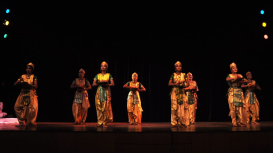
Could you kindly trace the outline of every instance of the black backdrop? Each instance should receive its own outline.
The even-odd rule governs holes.
[[[228,87],[225,79],[229,72],[229,64],[235,62],[238,67],[238,72],[244,76],[247,71],[251,71],[254,78],[263,90],[256,92],[261,105],[260,119],[264,121],[273,121],[271,110],[272,106],[271,87],[272,60],[271,35],[272,31],[270,26],[272,15],[272,8],[267,7],[245,8],[186,8],[180,9],[175,12],[159,11],[152,10],[148,13],[139,11],[123,11],[103,8],[96,10],[87,9],[82,3],[81,7],[72,6],[62,7],[47,5],[40,5],[35,7],[25,4],[15,6],[10,4],[3,4],[1,10],[2,19],[7,18],[11,21],[9,27],[1,26],[1,32],[8,31],[8,39],[1,38],[1,94],[0,101],[4,102],[4,111],[15,117],[13,107],[20,90],[19,86],[14,88],[13,84],[21,74],[25,73],[26,63],[34,62],[35,68],[34,72],[38,77],[38,92],[39,108],[37,121],[44,122],[73,122],[72,103],[75,91],[69,88],[73,80],[77,77],[79,69],[83,68],[86,72],[86,78],[92,81],[95,75],[100,72],[100,63],[105,60],[109,65],[109,71],[114,77],[115,87],[112,88],[112,102],[114,122],[128,122],[126,102],[128,90],[121,88],[125,83],[131,80],[131,74],[136,71],[139,75],[139,80],[148,91],[141,93],[143,111],[143,122],[170,122],[170,98],[169,94],[171,89],[167,84],[170,76],[174,71],[174,63],[179,60],[182,64],[183,72],[191,72],[199,87],[198,100],[197,121],[230,121],[229,112],[226,94]],[[96,88],[89,91],[90,107],[87,122],[96,122],[96,115],[94,103]],[[4,14],[5,5],[12,9],[9,15]],[[262,28],[261,23],[265,20],[268,24],[268,28]],[[263,39],[264,32],[270,35],[268,40]],[[260,8],[265,10],[265,15],[259,15]]]

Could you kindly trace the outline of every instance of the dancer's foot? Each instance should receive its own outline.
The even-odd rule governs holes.
[[[177,127],[182,128],[186,127],[188,126],[180,125]]]
[[[237,127],[237,126],[236,122],[234,125],[233,123],[233,127]]]
[[[241,123],[237,124],[242,127],[246,126],[245,125]]]
[[[37,126],[37,123],[31,123],[31,122],[27,125],[32,126]]]
[[[103,127],[109,127],[105,124],[103,124]]]
[[[177,125],[173,125],[171,126],[172,128],[177,127]]]
[[[251,122],[251,124],[260,124],[257,122]]]
[[[27,125],[23,122],[22,122],[17,125],[14,126],[18,127],[23,127]]]
[[[97,127],[102,127],[102,124],[98,124]]]

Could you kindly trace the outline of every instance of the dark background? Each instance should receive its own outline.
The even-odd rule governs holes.
[[[112,89],[112,102],[114,122],[128,122],[126,99],[129,91],[122,88],[125,83],[131,80],[131,74],[136,71],[139,75],[139,80],[148,91],[141,93],[143,111],[143,122],[170,122],[170,92],[172,87],[168,87],[168,79],[174,71],[174,65],[175,61],[181,61],[184,73],[191,72],[199,87],[198,98],[197,121],[230,121],[228,104],[226,95],[228,88],[225,78],[230,72],[229,67],[230,63],[235,62],[238,68],[238,72],[245,77],[246,71],[251,71],[254,78],[263,90],[256,92],[260,103],[260,117],[262,121],[272,121],[272,80],[271,76],[273,63],[272,58],[271,37],[272,31],[271,20],[273,11],[271,7],[257,7],[247,8],[235,7],[201,8],[185,6],[168,12],[167,9],[149,10],[127,8],[127,9],[99,7],[94,6],[90,7],[86,4],[75,4],[58,6],[45,3],[33,4],[16,4],[2,3],[1,8],[1,20],[8,19],[10,23],[9,27],[1,26],[1,34],[7,32],[9,38],[5,39],[1,35],[1,69],[0,82],[2,82],[0,99],[4,104],[4,111],[15,117],[13,108],[21,87],[14,87],[13,83],[24,73],[27,63],[32,62],[35,66],[34,74],[38,76],[38,92],[39,108],[37,122],[73,122],[72,105],[75,90],[70,89],[71,82],[77,77],[79,69],[83,68],[86,72],[86,78],[92,81],[96,74],[100,72],[100,63],[105,60],[109,65],[109,71],[114,78],[115,85]],[[87,122],[97,122],[94,101],[96,87],[89,91],[90,107]],[[269,25],[264,29],[262,25],[263,20]],[[10,8],[10,14],[5,14],[5,8]],[[269,39],[265,40],[262,35],[269,34]],[[265,9],[265,15],[260,14],[261,9]]]

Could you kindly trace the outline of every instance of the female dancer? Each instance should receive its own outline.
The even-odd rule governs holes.
[[[255,91],[255,89],[261,90],[261,89],[258,84],[257,85],[255,80],[252,80],[252,76],[251,72],[247,72],[246,74],[248,83],[247,82],[244,86],[243,84],[242,87],[246,87],[247,89],[244,96],[245,96],[246,106],[246,112],[248,117],[247,118],[247,123],[250,123],[250,118],[252,118],[251,124],[259,124],[255,121],[259,120],[259,102],[254,91]]]
[[[111,92],[110,87],[114,87],[114,83],[112,75],[110,73],[106,73],[108,69],[108,65],[106,62],[102,62],[101,65],[101,73],[97,74],[94,79],[93,84],[93,86],[98,86],[95,98],[95,103],[97,114],[98,126],[108,127],[107,126],[106,124],[110,122],[113,122],[113,116],[111,102]]]
[[[247,82],[247,80],[245,80],[241,74],[237,74],[238,69],[235,63],[231,63],[230,66],[231,74],[228,75],[226,79],[227,82],[230,87],[228,90],[228,102],[230,111],[229,116],[231,116],[233,126],[245,126],[246,122],[245,106],[245,102],[242,89],[241,87],[242,83]]]
[[[178,61],[177,61],[174,66],[175,66],[175,70],[176,72],[171,75],[168,86],[172,86],[172,89],[170,94],[171,96],[171,121],[172,127],[177,127],[175,126],[183,127],[184,124],[186,127],[190,125],[189,120],[189,107],[186,101],[186,99],[185,90],[184,90],[186,78],[185,73],[182,73],[182,64]]]
[[[19,122],[19,126],[26,126],[25,122],[26,120],[29,125],[37,125],[36,121],[38,110],[38,97],[36,93],[36,90],[38,86],[37,81],[37,76],[36,76],[33,74],[34,66],[32,63],[28,63],[27,66],[26,70],[27,74],[23,74],[14,84],[14,86],[20,84],[22,85],[22,89],[16,101],[14,108],[15,112]]]
[[[76,126],[77,125],[81,124],[85,124],[86,116],[87,118],[88,109],[90,106],[87,90],[90,90],[91,88],[90,82],[85,78],[84,79],[85,71],[82,69],[80,69],[79,72],[79,78],[76,78],[71,85],[70,89],[71,88],[77,88],[77,90],[75,94],[73,103],[72,107],[72,111],[74,118]]]
[[[188,86],[189,87],[185,88],[186,93],[187,101],[189,105],[189,109],[190,121],[191,124],[194,124],[195,120],[195,114],[197,106],[197,97],[196,93],[197,89],[197,85],[196,81],[192,80],[193,78],[193,77],[192,73],[188,72],[190,73],[187,73],[187,80],[186,82]]]
[[[138,74],[134,72],[132,75],[132,80],[131,82],[127,82],[123,87],[125,88],[129,88],[130,90],[129,94],[128,95],[127,102],[127,106],[129,122],[132,126],[133,124],[137,125],[141,124],[141,122],[142,114],[143,110],[141,106],[141,101],[139,93],[139,91],[146,91],[146,90],[142,84],[138,82],[137,83],[138,78]]]

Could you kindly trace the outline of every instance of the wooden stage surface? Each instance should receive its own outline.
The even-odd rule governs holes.
[[[249,124],[244,127],[232,127],[231,122],[198,122],[186,128],[171,128],[170,123],[142,123],[142,125],[130,125],[124,122],[122,123],[115,122],[109,124],[107,128],[100,127],[96,127],[97,123],[88,123],[85,125],[73,125],[73,123],[47,122],[38,122],[37,127],[30,126],[22,127],[16,127],[17,123],[11,123],[7,124],[3,123],[0,124],[0,145],[1,153],[13,152],[21,152],[26,148],[28,153],[35,152],[51,152],[93,152],[97,153],[104,152],[110,153],[115,152],[121,153],[125,152],[134,153],[162,153],[179,152],[198,153],[202,152],[217,153],[257,153],[261,152],[266,153],[272,152],[273,148],[273,122],[260,122],[254,125]]]
[[[51,132],[75,132],[79,131],[84,132],[113,132],[115,133],[120,132],[124,133],[125,132],[154,132],[158,133],[163,132],[163,133],[170,132],[221,132],[250,131],[255,132],[262,131],[264,132],[269,131],[273,131],[273,122],[260,122],[260,124],[248,124],[244,127],[232,127],[231,122],[198,122],[186,128],[186,127],[181,128],[179,127],[171,128],[170,123],[166,122],[160,123],[162,122],[154,123],[143,123],[140,125],[129,125],[129,123],[120,122],[109,123],[107,128],[101,127],[97,127],[97,123],[87,123],[84,125],[74,125],[73,123],[51,122],[38,122],[37,126],[16,127],[17,123],[4,123],[0,124],[0,131],[28,131]]]

